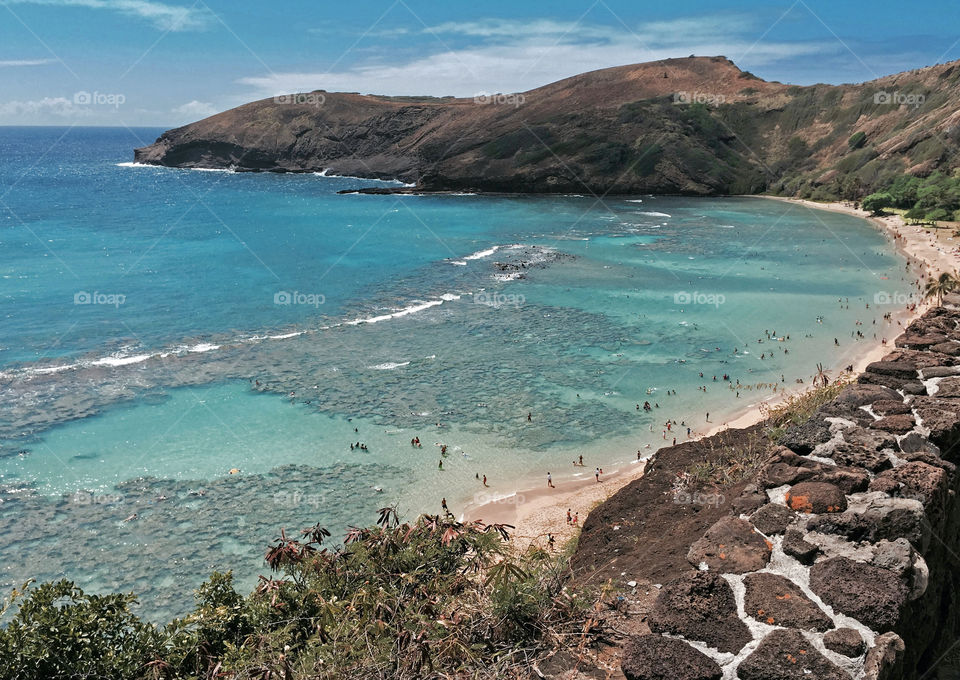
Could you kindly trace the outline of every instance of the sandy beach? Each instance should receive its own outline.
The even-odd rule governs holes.
[[[465,519],[507,523],[516,527],[513,533],[516,548],[521,550],[534,543],[546,548],[548,534],[553,536],[557,550],[577,535],[590,510],[643,474],[646,460],[656,452],[648,449],[642,452],[645,460],[635,460],[616,469],[605,469],[599,484],[593,476],[594,468],[586,465],[583,477],[575,480],[554,478],[555,488],[542,487],[523,490],[482,505],[468,506],[464,513]],[[899,215],[875,217],[846,203],[818,203],[807,200],[758,196],[809,207],[814,214],[818,210],[828,210],[865,218],[883,231],[910,263],[912,275],[920,278],[956,271],[960,262],[956,244],[950,235],[953,230],[928,230],[918,226],[906,224]],[[910,311],[903,305],[893,312],[888,328],[890,336],[853,343],[830,368],[830,377],[837,378],[851,365],[853,374],[859,374],[868,364],[880,359],[892,350],[892,341],[908,324],[927,310],[930,303],[923,302]],[[710,436],[724,429],[748,427],[762,420],[761,405],[772,406],[810,387],[804,384],[791,389],[784,389],[752,403],[746,404],[727,419],[708,430],[693,433],[692,439]],[[580,518],[577,526],[568,525],[565,519],[568,510]]]

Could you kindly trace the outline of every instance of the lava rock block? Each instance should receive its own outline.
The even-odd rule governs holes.
[[[863,511],[851,511],[821,515],[810,519],[807,523],[806,530],[844,536],[853,541],[866,541],[875,542],[881,539],[893,540],[904,537],[916,545],[923,545],[925,535],[924,524],[926,520],[922,503],[914,499],[902,498],[879,497],[871,499]]]
[[[843,437],[844,441],[853,446],[859,446],[874,451],[881,451],[885,449],[896,449],[897,444],[897,440],[894,435],[884,432],[876,430],[857,427],[859,428],[848,428],[843,433]]]
[[[721,651],[735,654],[752,639],[750,631],[738,616],[735,598],[730,585],[719,575],[708,572],[693,572],[664,585],[651,613],[649,624],[652,632],[681,635],[687,639],[701,641]]]
[[[784,553],[795,558],[801,563],[807,565],[812,565],[821,549],[816,545],[806,541],[804,537],[804,533],[796,529],[788,529],[783,539],[782,546]]]
[[[871,408],[874,413],[881,416],[895,415],[912,414],[910,406],[904,403],[902,399],[885,399],[872,403]]]
[[[741,662],[737,670],[737,677],[741,680],[809,680],[813,678],[820,680],[850,680],[850,676],[815,649],[798,631],[781,629],[769,633],[754,651]]]
[[[910,333],[909,331],[896,339],[895,343],[897,347],[903,347],[913,349],[926,349],[944,342],[948,339],[945,335],[936,333],[918,334]]]
[[[924,380],[939,377],[950,377],[958,375],[958,369],[953,366],[937,366],[933,367],[925,368],[922,371],[922,376]],[[951,343],[959,350],[960,350],[960,344]]]
[[[698,540],[689,549],[687,558],[695,567],[705,562],[712,571],[740,574],[761,569],[769,562],[772,546],[759,534],[755,531],[753,525],[748,521],[729,516],[720,519]]]
[[[926,507],[941,501],[946,492],[948,484],[947,472],[941,467],[937,467],[918,461],[913,461],[882,473],[875,478],[870,484],[870,490],[876,490],[907,498],[913,498],[920,501]]]
[[[824,602],[840,612],[857,619],[874,630],[889,631],[898,621],[907,596],[907,588],[900,578],[890,571],[843,557],[834,557],[814,565],[810,571],[810,587]]]
[[[845,495],[836,485],[824,482],[802,482],[793,486],[787,493],[785,499],[787,506],[796,511],[806,513],[829,513],[842,512],[847,509],[847,501]]]
[[[835,397],[834,402],[838,403],[847,404],[856,407],[865,406],[883,400],[897,400],[902,401],[902,397],[895,391],[889,388],[880,385],[862,384],[854,384],[846,387]]]
[[[820,444],[828,442],[832,437],[830,430],[829,423],[819,418],[812,418],[805,423],[788,428],[786,432],[779,440],[780,444],[799,454],[805,455],[810,453]]]
[[[874,641],[874,645],[868,652],[864,664],[863,680],[900,680],[903,676],[903,660],[905,649],[905,643],[896,633],[888,632],[877,637]]]
[[[775,534],[782,534],[793,520],[796,518],[796,514],[789,508],[780,504],[768,503],[758,509],[750,518],[750,520],[756,528],[764,534],[770,535]]]
[[[930,350],[946,356],[953,357],[960,356],[960,343],[950,341],[938,344],[930,347]],[[926,370],[924,374],[926,378]]]
[[[754,485],[747,485],[740,495],[731,502],[731,507],[735,514],[749,514],[754,512],[768,502],[766,493]]]
[[[899,457],[909,462],[918,461],[928,465],[941,468],[950,475],[956,472],[957,466],[953,463],[942,459],[939,455],[924,451],[921,452],[901,453]]]
[[[718,664],[698,650],[680,640],[663,637],[659,635],[632,636],[624,647],[621,664],[621,668],[627,680],[721,680],[723,671]]]
[[[765,488],[778,487],[787,484],[795,484],[801,481],[809,479],[822,470],[824,466],[820,463],[808,459],[794,453],[788,449],[782,447],[779,452],[773,456],[764,468],[760,476],[760,484]]]
[[[912,432],[901,438],[899,442],[899,447],[902,452],[907,453],[917,453],[924,452],[939,455],[940,451],[939,447],[929,441],[918,432]]]
[[[811,481],[828,483],[837,486],[843,494],[850,494],[867,490],[870,482],[870,475],[864,470],[859,468],[849,467],[837,467],[837,468],[823,472],[814,477]]]
[[[912,414],[903,414],[899,415],[892,415],[883,417],[870,423],[869,427],[879,430],[896,434],[905,434],[913,429],[915,425],[915,420]]]
[[[960,378],[956,377],[951,377],[949,378],[945,378],[939,382],[936,394],[936,398],[956,398],[960,397]]]
[[[916,379],[918,376],[916,364],[909,361],[878,361],[870,364],[865,368],[866,373],[882,376],[889,376],[902,379]]]
[[[832,620],[791,581],[781,576],[768,573],[755,573],[745,576],[745,610],[748,615],[766,624],[806,630],[826,631],[833,627]]]
[[[823,638],[824,646],[828,649],[844,656],[855,658],[861,656],[866,649],[866,644],[861,635],[857,630],[850,628],[840,628],[826,633]]]
[[[917,414],[922,420],[924,427],[930,429],[929,440],[944,452],[950,452],[960,441],[960,409],[955,404],[945,403],[949,400],[939,400],[933,397],[918,397],[912,403]]]
[[[892,467],[892,463],[888,455],[877,449],[870,449],[854,444],[845,442],[837,444],[829,456],[839,465],[863,468],[875,473]]]

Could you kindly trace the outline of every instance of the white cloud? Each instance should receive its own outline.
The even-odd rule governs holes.
[[[172,113],[194,120],[207,117],[216,113],[220,110],[212,104],[207,102],[202,102],[197,100],[193,100],[189,102],[172,109]]]
[[[92,108],[75,104],[73,100],[62,97],[46,97],[36,100],[0,102],[0,115],[3,119],[12,121],[21,120],[25,122],[34,121],[47,121],[53,119],[67,120],[89,118],[92,113]]]
[[[0,60],[0,68],[9,67],[22,67],[37,66],[53,63],[57,60],[51,59],[21,59],[19,60]]]
[[[5,4],[26,4],[65,7],[80,7],[92,9],[112,11],[125,15],[147,20],[160,30],[169,31],[182,31],[203,29],[211,22],[211,14],[205,7],[201,9],[194,7],[172,5],[152,0],[5,0]]]
[[[563,22],[550,19],[543,19],[520,22],[512,20],[489,19],[469,22],[448,22],[425,28],[424,33],[442,35],[440,34],[460,35],[487,38],[517,38],[533,36],[548,36],[559,37],[573,33],[579,38],[605,38],[611,36],[611,30],[605,27],[585,25],[574,22]]]
[[[735,61],[747,53],[751,69],[789,59],[817,55],[819,59],[843,49],[837,41],[811,42],[756,42],[757,30],[742,18],[724,15],[639,24],[633,30],[622,26],[581,25],[544,19],[524,22],[497,20],[437,25],[424,31],[441,37],[437,42],[440,52],[399,63],[383,59],[332,72],[285,72],[242,78],[239,82],[255,89],[251,96],[266,96],[317,89],[356,91],[368,93],[472,96],[479,92],[521,92],[582,72],[613,66],[695,54],[703,56],[726,55]],[[477,36],[479,43],[452,50],[441,43],[443,34]]]

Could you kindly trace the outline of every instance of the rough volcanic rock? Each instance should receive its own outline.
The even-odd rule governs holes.
[[[946,471],[949,475],[953,475],[957,468],[955,464],[940,458],[940,456],[934,453],[922,451],[913,453],[902,453],[898,456],[908,462],[918,461],[928,465],[941,468]]]
[[[854,467],[838,467],[828,470],[815,476],[811,481],[816,482],[822,482],[832,484],[839,488],[843,494],[851,494],[867,490],[870,482],[870,476],[865,470]]]
[[[843,433],[843,438],[846,443],[850,445],[865,448],[872,451],[881,451],[885,449],[895,449],[897,445],[897,440],[895,435],[878,430],[856,427],[858,428],[848,428]]]
[[[939,455],[940,451],[939,447],[929,441],[918,432],[912,432],[900,438],[898,445],[902,453],[914,453],[925,452]]]
[[[896,434],[904,434],[912,430],[916,424],[913,415],[902,414],[900,415],[892,415],[883,417],[870,423],[868,427]]]
[[[844,420],[849,421],[856,425],[865,426],[875,419],[874,417],[862,408],[848,403],[834,401],[830,401],[820,406],[816,412],[816,416],[826,419],[833,418],[840,418]]]
[[[745,576],[745,612],[759,621],[772,625],[808,630],[826,631],[833,627],[831,619],[792,582],[781,576],[768,573],[756,573]]]
[[[764,534],[770,535],[783,533],[791,522],[796,518],[796,514],[789,508],[780,504],[768,503],[756,511],[750,518],[750,520],[756,528]]]
[[[931,350],[941,354],[953,357],[960,356],[960,343],[953,341],[949,341],[930,347]]]
[[[960,378],[956,377],[948,377],[950,378],[945,378],[938,383],[938,388],[935,394],[936,398],[956,398],[960,397]]]
[[[922,504],[917,500],[905,498],[893,498],[878,494],[869,494],[862,507],[857,507],[842,513],[826,514],[811,518],[807,524],[807,530],[844,536],[854,541],[861,541],[865,540],[873,542],[883,539],[893,540],[902,537],[917,545],[921,545],[925,535],[924,529],[925,517]]]
[[[772,488],[788,484],[795,484],[801,481],[809,479],[825,467],[820,463],[805,458],[784,447],[780,447],[767,463],[760,475],[760,485],[765,488]]]
[[[788,529],[785,535],[781,546],[785,554],[793,557],[803,564],[809,565],[813,563],[821,549],[818,546],[808,542],[804,538],[804,533],[796,529]]]
[[[749,629],[739,618],[733,592],[728,582],[718,575],[710,572],[692,572],[665,585],[657,599],[650,617],[649,625],[652,632],[680,635],[689,640],[701,641],[724,652],[736,653],[752,639]]]
[[[772,549],[765,539],[755,531],[752,524],[748,521],[732,517],[724,517],[719,520],[697,541],[692,545],[688,553],[688,559],[695,567],[705,562],[711,570],[739,574],[763,568],[769,560]]]
[[[943,468],[934,466],[918,461],[913,461],[882,473],[875,478],[870,484],[870,490],[883,491],[892,495],[919,500],[927,508],[936,503],[941,504],[948,485],[947,474]]]
[[[788,428],[785,434],[780,438],[779,443],[797,453],[804,455],[811,453],[820,444],[828,442],[832,436],[828,422],[815,417],[802,424]]]
[[[925,561],[917,553],[909,542],[902,538],[895,541],[881,540],[873,546],[873,556],[871,560],[871,564],[888,570],[898,575],[907,585],[909,589],[908,597],[912,600],[923,595],[929,583],[929,571]]]
[[[876,414],[880,416],[911,414],[911,408],[901,399],[892,400],[890,399],[875,401],[871,406],[872,411]]]
[[[621,664],[621,668],[627,680],[720,680],[723,671],[717,663],[699,651],[682,641],[657,635],[632,636],[624,647]]]
[[[850,680],[850,676],[844,671],[827,659],[811,645],[800,632],[792,630],[775,630],[766,636],[756,649],[745,659],[741,662],[737,670],[737,677],[741,680],[812,680]]]
[[[926,389],[923,383],[917,379],[911,379],[901,378],[890,375],[881,375],[873,373],[862,373],[858,379],[858,383],[863,384],[870,384],[888,387],[910,395],[919,395],[926,394]]]
[[[888,376],[909,380],[918,378],[917,367],[915,363],[907,361],[890,361],[884,360],[871,363],[865,369],[866,373],[883,376]]]
[[[806,513],[827,513],[842,512],[847,509],[847,501],[843,492],[833,484],[822,482],[802,482],[795,485],[787,492],[785,500],[786,504],[795,511]]]
[[[903,676],[903,660],[905,649],[905,645],[903,641],[896,633],[888,632],[877,637],[874,641],[874,645],[868,652],[864,664],[864,671],[863,680],[900,680]]]
[[[875,473],[893,467],[889,456],[879,450],[872,450],[845,442],[837,445],[830,454],[831,458],[839,465],[865,468]]]
[[[736,514],[748,514],[752,513],[768,502],[768,498],[765,492],[755,485],[747,485],[740,495],[731,502],[731,506]]]
[[[921,381],[904,381],[899,388],[905,395],[926,395],[927,393],[926,387]]]
[[[943,455],[949,459],[960,457],[960,452],[954,448],[960,443],[960,409],[953,405],[944,403],[944,400],[939,400],[934,397],[918,397],[911,403],[922,422],[924,427],[929,429],[929,440],[941,449]]]
[[[920,335],[907,332],[895,341],[896,347],[903,347],[913,349],[928,349],[933,346],[947,341],[947,336],[940,334],[932,333]]]
[[[810,587],[824,602],[840,612],[857,619],[874,630],[886,631],[895,626],[901,616],[901,608],[906,601],[907,588],[897,575],[887,570],[841,557],[834,557],[814,565],[810,571]]]
[[[902,401],[902,397],[895,391],[889,388],[878,385],[862,384],[853,384],[846,387],[835,397],[834,401],[840,403],[848,404],[855,407],[865,406],[883,400],[897,400]]]
[[[939,377],[947,377],[956,376],[960,370],[954,366],[937,366],[933,367],[925,368],[922,371],[922,376],[924,380]],[[960,343],[951,343],[960,351]]]
[[[835,630],[829,631],[824,635],[823,641],[826,648],[844,656],[853,658],[861,656],[866,649],[866,644],[861,635],[857,630],[850,628],[839,628]]]

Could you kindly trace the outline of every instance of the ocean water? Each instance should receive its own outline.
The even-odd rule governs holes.
[[[661,426],[668,418],[700,432],[713,423],[802,379],[808,384],[818,362],[831,365],[863,335],[896,336],[881,315],[909,301],[910,275],[886,238],[860,219],[752,198],[414,196],[337,195],[338,190],[384,183],[338,177],[194,171],[133,166],[132,148],[152,141],[161,130],[0,127],[0,589],[30,578],[71,578],[87,589],[137,591],[144,616],[160,620],[189,610],[192,590],[214,569],[233,569],[242,587],[251,588],[264,570],[263,552],[282,527],[293,532],[319,522],[336,532],[372,522],[381,506],[397,503],[405,516],[438,509],[443,496],[457,514],[468,505],[575,473],[569,462],[582,454],[587,466],[620,467],[666,443]],[[738,399],[723,375],[744,385]]]

